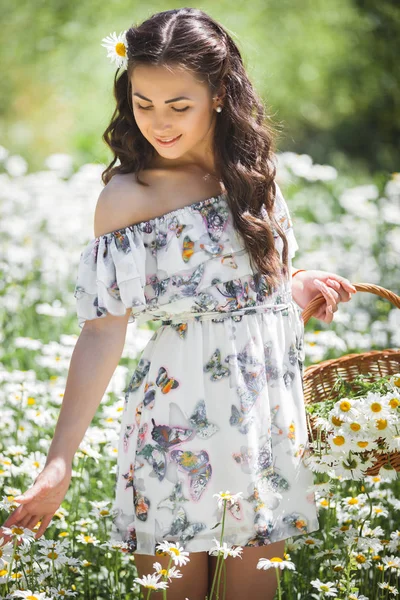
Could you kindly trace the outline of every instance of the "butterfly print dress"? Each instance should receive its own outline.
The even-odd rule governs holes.
[[[119,443],[111,540],[127,542],[128,552],[153,555],[157,544],[165,540],[178,543],[190,552],[209,551],[215,537],[220,538],[221,516],[214,494],[224,491],[243,494],[226,515],[224,541],[246,547],[265,545],[319,529],[315,499],[308,487],[313,484],[313,475],[302,460],[309,452],[302,380],[304,356],[304,327],[299,306],[292,299],[291,276],[272,290],[263,277],[253,271],[241,237],[234,227],[226,193],[171,211],[165,215],[93,238],[81,253],[75,292],[79,327],[83,327],[85,320],[104,317],[108,313],[121,316],[131,307],[130,324],[154,320],[160,323],[141,355],[126,390]],[[288,207],[277,185],[275,212],[288,240],[290,264],[298,248]],[[275,245],[282,258],[283,243],[274,227]]]

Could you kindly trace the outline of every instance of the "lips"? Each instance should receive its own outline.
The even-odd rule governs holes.
[[[167,138],[163,139],[157,138],[155,138],[156,140],[160,145],[167,146],[173,145],[175,143],[179,140],[182,134],[179,135],[175,137]]]
[[[178,137],[180,136],[174,136],[176,137],[164,138],[155,138],[159,141],[164,142],[169,142],[174,141]]]

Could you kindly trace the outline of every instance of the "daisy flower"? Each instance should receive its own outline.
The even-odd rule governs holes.
[[[120,68],[126,69],[128,60],[127,57],[127,51],[126,30],[117,36],[115,32],[106,37],[102,39],[102,46],[106,48],[108,53],[107,54],[108,58],[110,58],[112,62],[116,63],[117,67]]]
[[[13,540],[17,539],[17,542],[23,541],[24,542],[33,541],[35,534],[34,532],[27,528],[24,528],[14,524],[11,528],[3,526],[0,528],[5,535],[13,538]]]
[[[399,594],[399,591],[393,586],[389,585],[388,581],[384,583],[378,582],[378,586],[382,589],[388,590],[390,594],[397,595]]]
[[[400,558],[393,556],[386,556],[382,558],[382,559],[385,569],[389,568],[395,570],[399,570],[400,568]]]
[[[364,410],[364,414],[369,418],[377,419],[380,418],[386,418],[389,414],[389,409],[388,405],[378,393],[369,393],[364,400],[363,405]]]
[[[266,570],[270,568],[278,568],[282,570],[286,568],[291,570],[295,570],[295,565],[293,562],[285,560],[279,557],[274,557],[270,559],[263,558],[258,560],[257,569]]]
[[[238,546],[239,547],[234,548],[230,546],[225,542],[221,545],[215,538],[213,540],[215,544],[209,551],[209,555],[223,555],[224,560],[229,556],[234,557],[234,558],[239,556],[241,558],[242,547]]]
[[[393,431],[393,435],[388,439],[386,441],[388,452],[396,452],[400,451],[400,434],[395,434]]]
[[[224,505],[224,501],[226,501],[226,505],[228,509],[229,508],[235,504],[237,503],[238,499],[242,497],[242,493],[240,492],[236,494],[232,494],[228,491],[225,492],[221,492],[212,496],[217,497],[218,501],[218,507],[219,509],[223,509]]]
[[[332,410],[329,412],[329,417],[333,424],[334,422],[331,417],[335,417],[339,420],[346,421],[358,420],[360,417],[359,407],[359,403],[354,399],[347,398],[343,398],[336,402]]]
[[[157,545],[156,547],[159,552],[165,553],[172,557],[175,565],[183,566],[190,561],[189,556],[189,552],[184,551],[183,547],[180,547],[179,544],[176,544],[166,541]]]
[[[323,592],[325,596],[336,596],[338,593],[338,591],[334,584],[330,582],[324,583],[319,580],[320,579],[316,579],[311,581],[311,585],[313,585],[319,592]]]
[[[350,437],[344,432],[343,428],[340,428],[333,434],[328,435],[327,440],[331,450],[331,452],[336,453],[347,453],[351,448],[351,441]]]
[[[162,576],[166,576],[170,581],[173,578],[178,578],[182,577],[182,575],[180,571],[175,568],[177,567],[172,567],[168,570],[169,569],[164,569],[160,563],[156,562],[152,565],[158,575]]]
[[[138,577],[134,579],[134,582],[138,583],[144,587],[151,590],[166,589],[168,588],[168,583],[159,581],[161,575],[155,574],[145,575],[141,578]]]

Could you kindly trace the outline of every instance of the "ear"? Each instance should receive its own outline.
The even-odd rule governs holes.
[[[222,105],[223,106],[226,93],[226,89],[224,84],[221,84],[221,85],[218,91],[213,95],[214,104],[213,108],[215,109],[218,105]]]

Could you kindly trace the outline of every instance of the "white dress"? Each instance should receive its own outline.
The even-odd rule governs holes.
[[[127,308],[133,307],[129,322],[161,319],[161,324],[144,349],[126,391],[119,444],[111,540],[128,542],[128,552],[153,555],[157,543],[166,540],[178,543],[190,552],[211,550],[214,536],[219,539],[221,516],[214,494],[221,492],[243,493],[236,504],[227,511],[224,540],[239,546],[260,546],[319,529],[315,497],[306,490],[313,482],[313,474],[303,463],[309,450],[302,381],[304,354],[304,327],[299,306],[292,300],[291,277],[271,292],[262,276],[253,272],[241,237],[234,227],[225,193],[172,211],[162,216],[114,231],[91,240],[81,254],[75,291],[79,327],[86,319],[101,318],[107,314],[124,315]],[[275,209],[288,239],[290,264],[298,248],[288,207],[277,185]],[[282,256],[283,242],[274,229],[276,247]]]

